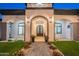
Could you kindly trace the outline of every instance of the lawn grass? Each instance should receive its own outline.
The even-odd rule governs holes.
[[[4,54],[9,53],[7,54],[11,55],[20,49],[24,46],[24,42],[22,41],[17,41],[13,42],[9,41],[10,42],[0,42],[0,52],[1,54],[0,55],[4,55]],[[2,54],[2,53],[3,53],[3,54]]]
[[[51,44],[57,45],[55,46],[66,56],[79,56],[79,42],[71,41],[56,41]]]

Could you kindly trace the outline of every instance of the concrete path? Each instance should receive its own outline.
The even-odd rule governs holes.
[[[32,43],[30,47],[31,47],[29,51],[26,55],[27,56],[50,56],[50,50],[48,44],[44,42],[35,42],[33,43]]]

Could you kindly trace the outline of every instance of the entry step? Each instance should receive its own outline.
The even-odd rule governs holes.
[[[45,37],[41,36],[36,36],[35,38],[35,42],[45,42]]]

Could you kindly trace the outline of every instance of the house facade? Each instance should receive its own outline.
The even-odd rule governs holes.
[[[28,2],[26,10],[1,10],[0,13],[3,15],[2,20],[1,22],[0,20],[0,39],[1,41],[5,40],[3,41],[14,40],[24,40],[26,42],[30,42],[35,40],[40,41],[34,38],[39,37],[43,37],[44,39],[45,40],[39,39],[42,41],[52,42],[53,41],[66,41],[79,40],[79,21],[78,10],[72,10],[58,9],[54,9],[52,4],[50,3],[44,4],[46,3],[41,4],[33,3],[35,4],[29,3]]]

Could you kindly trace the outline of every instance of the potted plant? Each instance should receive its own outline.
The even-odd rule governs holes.
[[[32,42],[34,42],[35,36],[33,35],[30,37],[32,38]]]
[[[45,36],[45,42],[48,42],[48,36]]]

